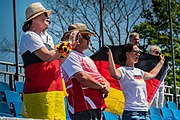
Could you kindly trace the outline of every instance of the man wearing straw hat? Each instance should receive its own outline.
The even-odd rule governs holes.
[[[23,106],[22,115],[25,117],[39,119],[62,120],[66,120],[64,101],[64,96],[60,66],[66,57],[64,54],[70,52],[60,48],[54,49],[54,45],[52,39],[45,31],[48,27],[50,22],[49,18],[51,11],[45,9],[41,3],[37,2],[30,5],[26,10],[26,20],[22,28],[25,33],[22,37],[20,44],[20,51],[24,64],[26,81],[25,79],[23,101]],[[73,42],[71,40],[67,42]],[[69,43],[66,45],[70,45]]]
[[[72,51],[62,65],[62,69],[66,85],[66,90],[68,94],[68,109],[70,113],[71,117],[72,120],[101,120],[102,118],[101,110],[105,108],[105,106],[104,97],[107,96],[108,92],[109,92],[110,86],[109,82],[99,73],[93,61],[83,53],[88,48],[90,41],[90,37],[95,35],[94,33],[89,31],[86,26],[86,25],[81,23],[78,23],[70,25],[68,29],[69,31],[65,33],[62,39],[64,41],[68,39],[71,32],[76,30],[80,31],[79,32],[78,36],[79,42]]]

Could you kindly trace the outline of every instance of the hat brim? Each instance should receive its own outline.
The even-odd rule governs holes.
[[[36,13],[32,16],[27,19],[24,23],[25,25],[26,23],[27,22],[40,15],[44,13],[47,13],[49,17],[51,13],[51,10],[46,10]]]
[[[95,36],[95,33],[91,32],[87,30],[79,30],[79,33],[82,34],[88,34],[90,36]],[[63,41],[67,40],[71,32],[75,31],[75,29],[70,31],[69,31],[64,34],[62,38],[62,42]]]

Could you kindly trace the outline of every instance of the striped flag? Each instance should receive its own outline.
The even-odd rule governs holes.
[[[105,100],[107,106],[106,110],[115,114],[122,115],[124,108],[124,102],[125,100],[119,83],[117,79],[112,78],[108,70],[108,54],[107,56],[108,49],[105,47],[101,47],[96,53],[91,56],[91,59],[93,59],[98,69],[102,76],[104,76],[110,83],[111,87],[110,92],[108,96]],[[166,73],[168,68],[167,61],[165,61],[165,63],[158,74],[154,79],[144,81],[146,82],[147,94],[148,97],[147,98],[148,104],[150,105],[155,95],[155,94],[159,87],[161,83],[164,79],[166,77]],[[141,53],[139,60],[139,62],[134,66],[148,72],[149,71],[156,66],[156,65],[159,61],[159,57],[154,56],[149,54],[143,53]],[[116,68],[120,67],[121,66],[125,63],[125,56],[122,56],[121,53],[121,49],[123,49],[124,45],[120,45],[122,46],[109,46],[113,54],[115,64]]]
[[[65,97],[63,85],[64,85],[61,75],[60,69],[60,65],[58,60],[54,60],[53,62],[40,62],[27,66],[25,70],[26,78],[24,86],[23,101],[23,107],[22,114],[24,117],[42,119],[48,119],[52,120],[57,119],[66,119],[65,105],[64,101],[64,97]]]

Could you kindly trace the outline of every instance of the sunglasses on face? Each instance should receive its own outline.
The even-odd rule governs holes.
[[[137,41],[141,39],[136,38],[133,40]]]
[[[43,13],[45,17],[49,17],[47,13],[45,13],[47,12]]]
[[[90,36],[88,35],[81,35],[84,39],[89,40],[90,40]]]
[[[137,54],[141,54],[141,50],[133,50],[130,52],[134,52],[137,56]]]
[[[157,55],[160,55],[161,53],[157,51],[153,52]]]

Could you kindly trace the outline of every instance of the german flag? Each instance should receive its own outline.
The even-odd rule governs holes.
[[[64,97],[65,97],[63,85],[64,85],[61,75],[60,69],[60,65],[58,60],[54,60],[53,62],[40,62],[30,65],[26,67],[25,72],[26,78],[24,86],[23,103],[23,107],[22,114],[23,116],[28,118],[45,119],[53,120],[58,119],[65,120],[66,118],[65,108]]]
[[[91,56],[97,67],[102,76],[104,76],[110,83],[111,88],[108,96],[105,100],[107,106],[106,110],[115,114],[122,115],[122,113],[124,109],[124,96],[121,89],[119,82],[116,79],[112,78],[108,70],[108,54],[107,56],[108,49],[105,47],[101,47],[96,53]],[[159,87],[161,83],[164,79],[166,77],[166,73],[168,68],[167,61],[165,61],[165,63],[158,74],[155,78],[150,80],[146,80],[147,94],[148,98],[147,99],[149,105],[150,105],[155,95],[155,94]],[[146,53],[141,53],[139,60],[139,62],[134,66],[148,72],[156,66],[156,65],[159,61],[159,57],[154,56]],[[116,68],[117,68],[121,66],[125,63],[125,59],[123,55],[121,55],[121,50],[123,49],[124,45],[120,45],[122,46],[109,46],[113,54],[115,64]],[[137,76],[136,76],[137,78],[139,77]]]

